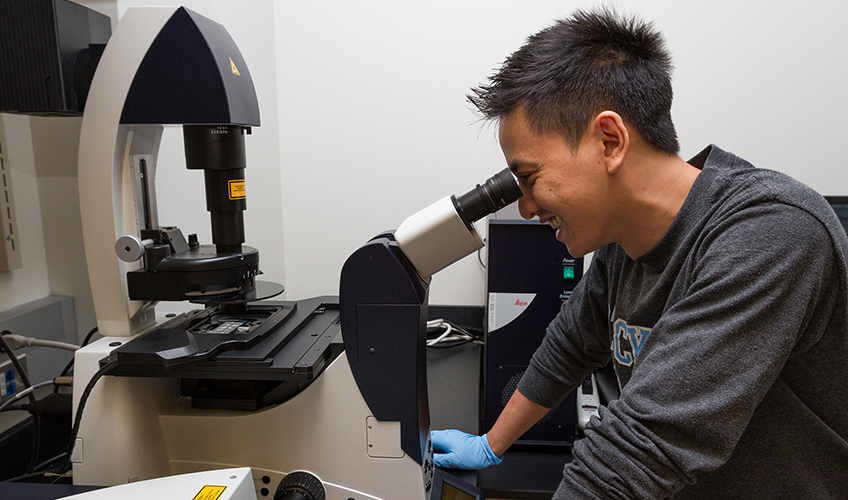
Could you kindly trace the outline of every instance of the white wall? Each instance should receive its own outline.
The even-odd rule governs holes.
[[[278,2],[276,6],[278,69],[282,156],[284,212],[289,289],[298,297],[338,291],[338,273],[348,255],[378,232],[395,228],[408,216],[446,195],[464,193],[504,167],[493,127],[481,128],[463,96],[529,34],[545,24],[551,15],[561,14],[562,8],[519,7],[517,2],[452,2],[438,0],[427,2]],[[435,275],[429,300],[434,304],[483,304],[484,272],[473,255]]]
[[[6,170],[10,172],[12,193],[14,198],[18,234],[16,240],[21,253],[22,268],[0,272],[0,310],[5,310],[43,297],[49,294],[49,284],[42,227],[40,202],[30,126],[30,118],[26,116],[0,114],[0,133]]]
[[[374,233],[397,226],[404,217],[444,195],[464,191],[504,166],[493,128],[481,128],[463,98],[469,88],[480,83],[532,34],[586,2],[552,1],[515,2],[511,1],[348,2],[325,1],[275,3],[282,156],[285,231],[289,290],[300,296],[335,291],[337,272],[347,255]],[[762,166],[786,172],[827,194],[848,194],[848,170],[845,157],[831,153],[840,145],[839,122],[848,111],[848,33],[842,22],[848,15],[848,3],[836,0],[807,2],[732,0],[702,1],[644,0],[617,2],[621,10],[641,13],[665,33],[676,65],[674,115],[685,159],[713,142]],[[483,304],[483,273],[473,256],[435,276],[430,303]]]
[[[248,139],[246,243],[259,248],[266,279],[285,283],[289,300],[337,292],[340,269],[348,255],[376,233],[396,227],[407,216],[445,195],[466,191],[504,166],[494,127],[481,125],[465,100],[468,89],[484,81],[530,35],[587,2],[537,0],[529,3],[500,0],[397,2],[371,0],[251,1],[92,0],[79,2],[114,16],[132,5],[182,4],[226,26],[242,52],[256,84],[263,122]],[[848,15],[848,3],[836,0],[806,2],[735,0],[690,1],[658,0],[619,0],[617,6],[652,19],[665,34],[676,65],[674,117],[686,159],[713,142],[763,167],[784,171],[826,194],[848,194],[848,164],[841,152],[840,122],[848,112],[848,33],[841,24]],[[161,222],[180,226],[186,232],[197,232],[204,243],[211,239],[200,174],[185,170],[179,128],[167,129],[160,156],[159,189]],[[483,304],[484,274],[474,255],[434,276],[431,304]],[[3,291],[24,289],[23,284],[6,285]]]
[[[32,153],[36,171],[44,246],[45,270],[47,274],[50,295],[73,296],[77,336],[82,340],[90,329],[97,325],[93,307],[83,245],[81,244],[82,226],[79,204],[79,189],[77,175],[79,136],[82,119],[59,117],[29,117],[32,141]]]
[[[832,132],[848,111],[848,33],[841,22],[848,16],[848,2],[815,0],[801,4],[784,0],[768,2],[722,0],[713,2],[649,2],[645,10],[667,34],[676,64],[674,119],[678,127],[684,155],[695,155],[708,141],[734,152],[761,167],[785,172],[825,194],[848,194],[848,158],[832,153],[843,141]]]
[[[77,156],[81,118],[33,117],[8,114],[1,114],[0,119],[0,137],[11,174],[18,234],[16,240],[21,252],[22,264],[20,269],[0,272],[0,312],[51,295],[69,296],[74,298],[76,330],[81,339],[96,324],[81,237],[81,226],[77,177]],[[45,332],[46,336],[57,332]]]

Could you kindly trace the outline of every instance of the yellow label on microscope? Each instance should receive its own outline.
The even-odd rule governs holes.
[[[206,485],[198,492],[192,500],[218,500],[225,490],[227,486],[218,486]]]
[[[228,180],[229,194],[229,199],[233,200],[242,199],[246,198],[245,181],[243,180]]]

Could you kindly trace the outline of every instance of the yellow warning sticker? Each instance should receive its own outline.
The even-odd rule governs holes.
[[[229,193],[229,199],[233,200],[242,199],[246,198],[245,182],[242,178],[241,180],[232,180],[228,181]]]
[[[229,60],[231,67],[231,72],[235,75],[240,76],[240,73],[237,68],[235,64],[232,59],[233,58],[229,58]]]
[[[218,500],[226,489],[226,486],[219,486],[205,485],[195,496],[192,500]]]

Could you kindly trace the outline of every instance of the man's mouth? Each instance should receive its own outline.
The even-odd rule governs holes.
[[[563,222],[561,217],[557,216],[548,221],[551,227],[555,229],[555,230],[560,228]]]

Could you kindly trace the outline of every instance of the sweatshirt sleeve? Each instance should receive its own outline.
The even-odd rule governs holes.
[[[705,233],[697,252],[683,299],[669,306],[651,332],[634,363],[632,374],[620,397],[588,425],[585,438],[574,444],[574,461],[566,466],[563,480],[553,499],[610,498],[667,498],[697,479],[697,473],[716,469],[728,460],[755,410],[772,387],[803,333],[805,346],[816,342],[824,327],[812,318],[833,307],[836,282],[835,252],[829,234],[818,220],[800,209],[776,203],[764,203],[734,213]],[[573,375],[562,376],[563,383],[573,383]],[[572,361],[563,354],[563,366]]]

